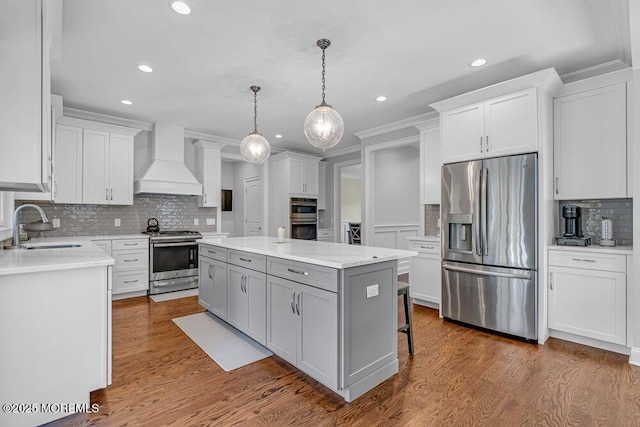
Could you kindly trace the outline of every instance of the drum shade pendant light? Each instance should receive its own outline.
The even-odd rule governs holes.
[[[257,86],[251,86],[250,88],[254,93],[254,130],[246,137],[242,140],[240,147],[240,152],[242,157],[246,162],[254,164],[261,164],[270,156],[270,145],[266,138],[263,137],[257,130],[257,93],[261,88]]]
[[[316,43],[322,50],[322,101],[306,118],[304,125],[304,133],[309,142],[313,145],[324,150],[332,147],[339,143],[343,135],[344,129],[344,123],[340,114],[325,102],[325,51],[331,44],[330,40],[326,39],[319,39]]]

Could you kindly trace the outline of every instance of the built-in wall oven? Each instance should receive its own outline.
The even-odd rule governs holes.
[[[149,265],[150,269],[150,283],[149,294],[156,294],[194,288],[198,288],[198,244],[197,240],[203,238],[199,232],[185,231],[163,231],[159,232],[149,233],[150,237]]]
[[[290,237],[294,239],[317,240],[317,223],[318,219],[317,206],[317,199],[309,198],[290,198]]]

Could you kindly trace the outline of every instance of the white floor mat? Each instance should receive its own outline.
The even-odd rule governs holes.
[[[155,302],[162,302],[182,298],[198,295],[198,288],[193,289],[187,289],[187,290],[171,292],[162,294],[152,295],[148,296]]]
[[[173,320],[189,338],[193,341],[219,365],[224,371],[230,371],[270,356],[274,354],[215,316],[208,312],[205,312],[173,319]]]

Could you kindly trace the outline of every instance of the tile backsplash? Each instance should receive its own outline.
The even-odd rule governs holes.
[[[440,217],[440,205],[437,204],[433,205],[425,205],[425,235],[428,236],[440,235],[440,226],[438,225],[438,221]]]
[[[106,205],[87,205],[65,204],[35,203],[42,208],[50,221],[56,218],[60,219],[60,227],[52,231],[44,232],[45,237],[95,235],[136,234],[146,230],[147,220],[152,217],[158,219],[161,230],[193,230],[203,232],[217,232],[216,225],[206,225],[206,218],[216,218],[216,208],[198,208],[196,196],[169,195],[163,194],[141,194],[134,196],[134,204],[126,206]],[[20,212],[19,223],[26,223],[40,220],[40,216],[35,209],[25,209]],[[120,219],[121,226],[114,226],[116,217]],[[198,219],[200,225],[194,225],[194,219]],[[16,206],[24,203],[17,201]]]
[[[561,236],[564,232],[565,228],[564,221],[562,217],[562,207],[566,205],[575,205],[581,207],[583,234],[587,237],[591,237],[592,241],[592,245],[597,245],[601,235],[601,221],[603,216],[611,219],[613,223],[613,239],[615,239],[618,245],[625,246],[631,246],[633,243],[633,199],[607,199],[605,200],[585,200],[561,201],[559,204],[559,212],[558,216],[560,221],[559,228]]]

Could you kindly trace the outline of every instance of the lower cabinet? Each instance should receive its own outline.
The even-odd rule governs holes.
[[[228,314],[228,323],[240,330],[261,344],[266,346],[266,274],[241,267],[229,264],[227,272]]]
[[[224,320],[227,320],[227,263],[207,257],[201,256],[199,262],[199,301],[200,305]]]
[[[111,256],[114,260],[112,279],[112,295],[116,297],[123,296],[126,298],[128,293],[147,291],[149,288],[149,243],[147,238],[135,238],[133,239],[102,239],[94,240],[94,243]]]
[[[338,294],[274,276],[267,276],[267,347],[276,354],[324,384],[334,389],[338,387],[338,324]]]
[[[625,255],[598,254],[594,252],[550,251],[549,258],[548,320],[550,329],[621,345],[626,345],[626,270]]]
[[[428,306],[432,306],[437,308],[441,300],[442,265],[440,251],[440,243],[436,241],[430,242],[410,241],[410,249],[418,252],[418,256],[411,258],[411,270],[409,275],[410,291],[411,297],[419,304],[426,302]]]

